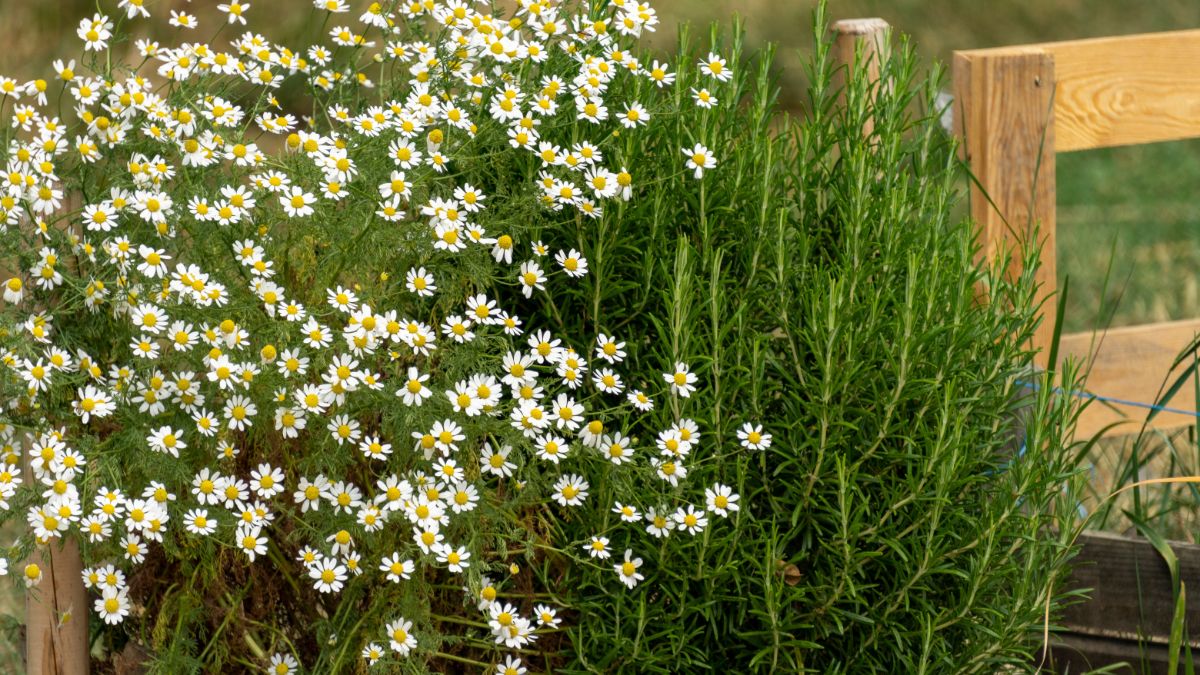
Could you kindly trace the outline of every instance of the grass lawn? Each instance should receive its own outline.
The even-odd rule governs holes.
[[[1117,326],[1200,316],[1200,283],[1196,274],[1200,267],[1200,207],[1195,199],[1200,185],[1200,140],[1097,150],[1059,155],[1057,169],[1058,201],[1058,254],[1060,283],[1067,274],[1071,280],[1067,330],[1087,330],[1102,324],[1107,312],[1116,311],[1111,324]],[[1104,275],[1112,259],[1112,271],[1108,289],[1103,298]]]

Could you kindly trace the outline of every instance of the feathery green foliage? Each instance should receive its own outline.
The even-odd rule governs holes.
[[[703,442],[716,455],[736,445],[736,422],[749,415],[777,431],[772,448],[758,456],[699,463],[689,469],[700,482],[719,480],[735,486],[747,504],[737,530],[666,540],[648,565],[653,593],[611,596],[611,583],[572,570],[547,569],[547,576],[572,593],[581,621],[570,633],[578,670],[666,672],[739,669],[773,672],[992,672],[1001,664],[1029,667],[1039,646],[1047,594],[1060,594],[1079,477],[1063,442],[1079,403],[1024,388],[1046,382],[1030,370],[1026,343],[1036,322],[1030,273],[1008,281],[977,265],[972,225],[951,216],[963,184],[951,142],[940,129],[934,104],[939,75],[918,76],[913,52],[905,44],[882,62],[883,91],[853,73],[839,104],[824,24],[817,15],[809,107],[798,120],[782,120],[772,110],[775,92],[764,53],[741,81],[743,105],[696,126],[657,119],[641,155],[663,163],[655,172],[655,196],[584,230],[585,252],[598,265],[641,277],[634,287],[590,281],[561,316],[576,318],[566,332],[585,329],[599,308],[621,322],[598,328],[651,334],[638,354],[692,363],[710,385],[681,404],[681,412],[711,430]],[[729,160],[705,176],[699,189],[669,167],[674,146],[702,142]],[[1013,251],[1033,270],[1035,250]],[[975,302],[978,287],[987,287],[988,302]],[[1015,436],[1017,419],[1024,421],[1024,440]],[[870,136],[860,133],[869,118],[875,125]]]

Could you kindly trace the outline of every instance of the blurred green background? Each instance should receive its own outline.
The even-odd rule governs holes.
[[[1194,273],[1200,266],[1200,211],[1192,198],[1200,184],[1200,142],[1181,142],[1063,154],[1058,159],[1059,277],[1072,277],[1067,330],[1082,330],[1104,325],[1126,325],[1199,316],[1200,285]],[[880,16],[911,37],[927,61],[948,63],[953,50],[1055,40],[1200,27],[1200,1],[1054,0],[830,0],[829,19]],[[778,71],[784,103],[798,109],[804,102],[804,61],[812,49],[811,16],[817,0],[659,0],[652,2],[662,18],[660,30],[649,39],[657,48],[672,48],[677,21],[705,25],[737,15],[744,20],[750,46],[771,42],[779,46]],[[0,26],[7,28],[5,45],[0,51],[0,74],[26,79],[52,76],[50,64],[54,58],[79,56],[79,44],[74,32],[79,18],[95,11],[95,0],[52,0],[48,2],[0,0]],[[248,15],[253,29],[292,45],[313,39],[316,27],[306,24],[312,8],[309,0],[253,0]],[[178,40],[164,23],[169,9],[184,9],[200,17],[200,28],[185,35],[186,41],[205,40],[218,28],[217,0],[147,0],[147,6],[162,20],[138,23],[139,29],[168,44]],[[100,6],[117,16],[115,0],[100,0]],[[1112,268],[1107,294],[1102,291],[1111,260]],[[239,32],[228,26],[222,34],[225,39]],[[357,11],[339,17],[352,22]]]

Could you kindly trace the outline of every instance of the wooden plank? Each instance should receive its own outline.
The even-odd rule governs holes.
[[[1087,600],[1067,607],[1057,625],[1062,628],[1051,635],[1049,667],[1056,673],[1078,673],[1126,662],[1134,666],[1133,672],[1167,673],[1170,628],[1174,607],[1173,584],[1168,567],[1150,543],[1144,539],[1099,532],[1088,532],[1079,536],[1080,552],[1073,564],[1071,574],[1064,588],[1089,590]],[[1182,542],[1169,542],[1179,562],[1181,577],[1185,584],[1200,585],[1200,546]],[[1200,648],[1200,603],[1189,602],[1185,610],[1188,632],[1183,638],[1195,648]]]
[[[1080,550],[1064,589],[1087,589],[1088,599],[1067,607],[1056,625],[1059,629],[1052,633],[1048,666],[1056,673],[1078,673],[1126,662],[1134,666],[1133,673],[1167,673],[1169,636],[1174,607],[1173,582],[1167,565],[1147,539],[1100,532],[1086,532],[1079,536]],[[1179,562],[1181,579],[1191,586],[1200,586],[1200,546],[1182,542],[1168,542]],[[1189,602],[1185,610],[1188,629],[1185,640],[1195,648],[1200,648],[1200,603]]]
[[[1061,152],[1200,137],[1200,29],[1042,44],[1038,46],[1054,55],[1057,85],[1055,103],[1056,149]]]
[[[25,560],[19,562],[9,573],[24,576],[27,564],[38,565],[42,577],[39,583],[25,592],[25,672],[30,675],[87,675],[89,668],[89,615],[92,609],[82,575],[83,565],[78,542],[72,537],[61,537],[36,546]],[[28,453],[23,453],[22,464],[25,475],[31,475]],[[33,442],[32,434],[27,434],[23,442],[27,447]]]
[[[1185,320],[1113,329],[1102,335],[1087,333],[1063,335],[1060,345],[1060,359],[1073,358],[1078,362],[1091,361],[1091,368],[1086,383],[1088,392],[1134,402],[1153,404],[1169,374],[1168,370],[1176,357],[1200,331],[1200,320]],[[1089,438],[1111,423],[1126,421],[1108,433],[1112,435],[1136,433],[1149,411],[1141,407],[1117,404],[1107,405],[1095,400],[1081,415],[1076,431],[1076,438]],[[1194,416],[1163,411],[1152,422],[1152,428],[1167,429],[1196,424]],[[1172,408],[1190,411],[1197,411],[1194,386],[1183,386],[1167,405]]]
[[[1050,671],[1067,675],[1078,675],[1121,663],[1130,664],[1129,668],[1119,669],[1114,672],[1123,675],[1169,675],[1169,651],[1166,645],[1115,638],[1096,637],[1072,633],[1059,633],[1051,635],[1050,655],[1045,664]]]
[[[1033,49],[1051,54],[1055,64],[1055,150],[1062,152],[1200,137],[1200,29],[1033,44],[1016,47],[974,50],[968,53],[986,57],[1011,52],[1015,49]]]
[[[1090,600],[1067,607],[1059,624],[1072,632],[1101,637],[1112,637],[1136,640],[1140,637],[1144,640],[1164,644],[1168,642],[1175,603],[1172,581],[1167,564],[1147,540],[1101,532],[1089,532],[1080,535],[1081,551],[1074,561],[1066,589],[1090,588]],[[1179,562],[1181,579],[1189,585],[1189,597],[1200,584],[1200,545],[1178,542],[1169,542]],[[1200,602],[1188,602],[1186,609],[1188,633],[1185,637],[1193,646],[1200,647]]]
[[[89,667],[88,619],[91,609],[81,573],[83,568],[79,546],[73,538],[61,538],[36,549],[26,563],[38,564],[43,575],[42,581],[26,593],[26,673],[40,675],[87,675]],[[14,573],[23,574],[24,565]]]
[[[970,211],[980,230],[981,254],[991,258],[1001,251],[1015,252],[1018,244],[1036,235],[1042,244],[1040,264],[1035,276],[1039,289],[1037,297],[1045,316],[1053,316],[1053,296],[1056,286],[1055,209],[1055,130],[1051,107],[1055,78],[1055,62],[1051,55],[1039,49],[1011,48],[998,50],[962,51],[954,53],[953,68],[955,133],[962,139],[960,148],[976,179],[971,188]],[[1036,359],[1043,366],[1052,334],[1052,321],[1044,320],[1035,334],[1032,347],[1043,350]],[[1019,274],[1019,259],[1009,258],[1008,275]]]

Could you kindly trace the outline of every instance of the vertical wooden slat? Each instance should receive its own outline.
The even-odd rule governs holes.
[[[1056,286],[1055,207],[1055,146],[1052,102],[1055,83],[1053,56],[1040,49],[1012,48],[1007,49],[955,52],[953,66],[956,134],[962,139],[961,148],[977,181],[971,188],[971,213],[979,228],[984,255],[991,256],[1003,248],[1015,252],[1019,242],[1028,240],[1035,232],[1041,243],[1041,263],[1036,275],[1044,318],[1034,337],[1033,347],[1042,350],[1037,363],[1044,366],[1053,328],[1053,296]],[[1019,259],[1010,258],[1009,275],[1018,273]]]

